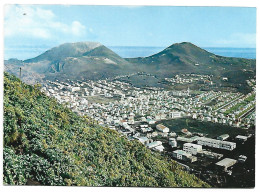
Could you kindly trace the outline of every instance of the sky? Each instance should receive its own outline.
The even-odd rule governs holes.
[[[4,44],[5,48],[27,48],[40,46],[51,47],[67,42],[90,41],[100,42],[106,46],[143,46],[166,47],[174,43],[185,42],[191,42],[201,47],[227,47],[254,48],[256,45],[256,8],[234,7],[185,7],[163,6],[113,6],[61,5],[5,5],[4,12]]]

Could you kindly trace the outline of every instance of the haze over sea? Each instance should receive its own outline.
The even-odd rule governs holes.
[[[149,47],[117,46],[108,46],[108,48],[109,48],[122,57],[125,58],[144,57],[152,55],[157,53],[166,48],[164,47]],[[29,47],[9,48],[5,48],[4,57],[4,59],[16,58],[20,60],[23,60],[32,58],[37,56],[51,48],[49,47],[44,46],[42,47]],[[217,55],[231,57],[238,57],[251,59],[255,59],[256,57],[256,49],[254,48],[234,48],[208,47],[204,47],[202,48],[206,50]]]

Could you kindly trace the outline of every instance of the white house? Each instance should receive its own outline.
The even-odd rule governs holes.
[[[181,116],[181,112],[175,111],[171,112],[170,113],[170,118],[180,118]]]
[[[165,133],[169,132],[169,128],[165,126],[162,124],[158,124],[157,126],[156,124],[156,129],[160,131]]]

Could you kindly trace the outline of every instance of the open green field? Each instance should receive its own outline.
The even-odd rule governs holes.
[[[118,97],[118,99],[114,97],[113,98],[109,98],[101,96],[88,96],[87,99],[89,103],[101,103],[106,104],[110,102],[113,102],[119,99]]]
[[[181,119],[168,120],[164,120],[157,123],[161,123],[168,127],[169,127],[170,130],[175,132],[177,133],[181,133],[182,128],[186,128],[192,133],[196,132],[205,134],[206,135],[213,138],[223,134],[228,134],[231,136],[235,136],[239,134],[244,134],[248,131],[247,130],[236,128],[226,125],[216,123],[208,122],[203,122],[189,118],[179,118]]]

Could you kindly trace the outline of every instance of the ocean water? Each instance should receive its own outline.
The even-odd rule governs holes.
[[[117,46],[119,47],[108,47],[122,57],[124,58],[143,57],[149,56],[157,53],[166,48],[164,47],[123,47]],[[229,57],[238,57],[242,58],[255,59],[256,57],[256,49],[254,48],[222,48],[208,47],[204,47],[202,48],[208,51],[217,55]]]
[[[145,57],[155,54],[163,50],[165,48],[163,47],[136,47],[130,46],[108,46],[110,49],[119,55],[124,58]],[[38,46],[39,47],[29,47],[21,48],[23,47],[15,48],[5,48],[4,53],[4,59],[16,58],[22,60],[29,59],[37,56],[41,54],[51,48],[46,46],[42,47]],[[222,48],[206,47],[202,49],[204,49],[208,51],[221,56],[234,57],[238,57],[251,59],[255,59],[256,57],[256,49],[254,48]]]
[[[209,48],[203,48],[206,50],[217,55],[229,57],[238,57],[250,59],[256,59],[256,49],[254,48],[217,48],[211,47]]]

